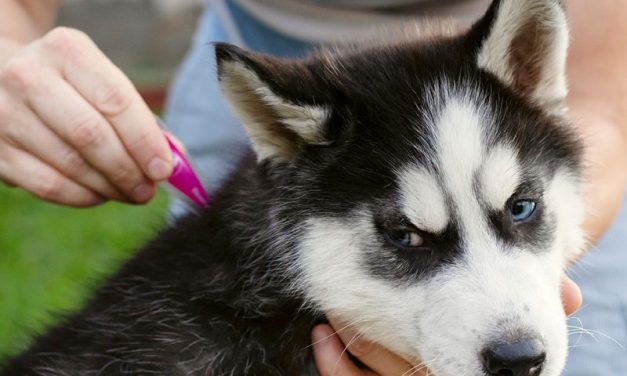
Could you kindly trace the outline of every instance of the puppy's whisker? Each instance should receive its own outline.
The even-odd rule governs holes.
[[[600,331],[584,328],[582,321],[577,317],[570,317],[575,320],[580,324],[577,326],[567,325],[569,335],[575,334],[586,335],[590,336],[594,341],[598,342],[600,341],[599,337],[601,337],[609,340],[618,346],[622,349],[625,349],[624,345],[614,338],[607,334]]]
[[[415,375],[424,370],[426,370],[426,376],[429,376],[429,370],[427,364],[433,362],[437,360],[437,357],[430,360],[432,361],[427,362],[423,362],[413,367],[407,371],[403,374],[400,376],[411,376]]]
[[[400,376],[412,376],[414,375],[419,371],[426,367],[423,362],[411,368]]]
[[[363,336],[363,333],[356,333],[348,342],[345,346],[337,360],[333,368],[333,370],[331,374],[333,376],[337,370],[337,368],[342,358],[348,350],[348,348]]]

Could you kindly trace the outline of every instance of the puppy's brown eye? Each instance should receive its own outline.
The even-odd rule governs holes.
[[[423,238],[416,232],[407,230],[394,230],[386,232],[386,237],[388,241],[397,247],[402,248],[415,248],[423,246],[424,242]]]

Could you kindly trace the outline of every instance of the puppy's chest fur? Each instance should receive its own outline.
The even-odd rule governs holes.
[[[314,324],[323,319],[304,307],[300,298],[286,291],[285,266],[260,244],[255,247],[242,246],[243,229],[238,225],[255,226],[245,218],[265,216],[253,202],[262,199],[240,189],[249,184],[245,175],[254,174],[249,164],[222,189],[227,194],[218,194],[215,207],[203,216],[186,218],[165,231],[145,248],[101,289],[83,311],[71,317],[60,326],[39,339],[30,350],[12,361],[1,375],[287,375],[316,375],[312,356],[310,332]],[[234,214],[232,209],[236,205],[241,215]],[[238,197],[239,203],[232,202],[233,197]]]

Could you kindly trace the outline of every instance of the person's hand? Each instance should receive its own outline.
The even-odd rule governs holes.
[[[47,201],[78,207],[95,205],[108,199],[140,203],[148,201],[155,193],[154,181],[166,179],[171,174],[172,160],[168,146],[152,114],[130,81],[97,47],[83,32],[67,28],[56,28],[41,38],[16,49],[7,57],[0,59],[0,179],[9,185],[18,186]]]
[[[340,323],[331,320],[331,325],[317,325],[312,331],[312,340],[316,365],[321,376],[426,376],[430,374],[426,368],[421,365],[413,365],[398,356],[379,346],[358,338],[355,334]],[[564,277],[562,281],[562,298],[564,309],[567,315],[575,313],[582,304],[582,295],[578,286],[569,277]],[[371,370],[363,370],[353,363],[347,355],[347,351],[363,362]],[[335,331],[333,327],[342,329]]]

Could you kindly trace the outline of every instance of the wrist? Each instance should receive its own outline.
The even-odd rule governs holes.
[[[586,215],[583,227],[589,241],[588,246],[593,245],[610,226],[622,205],[627,182],[627,132],[625,128],[627,124],[624,118],[620,118],[620,111],[614,107],[596,100],[588,100],[571,103],[571,116],[581,136],[585,146],[584,153],[585,172],[583,177],[584,183],[584,196],[586,200]]]

